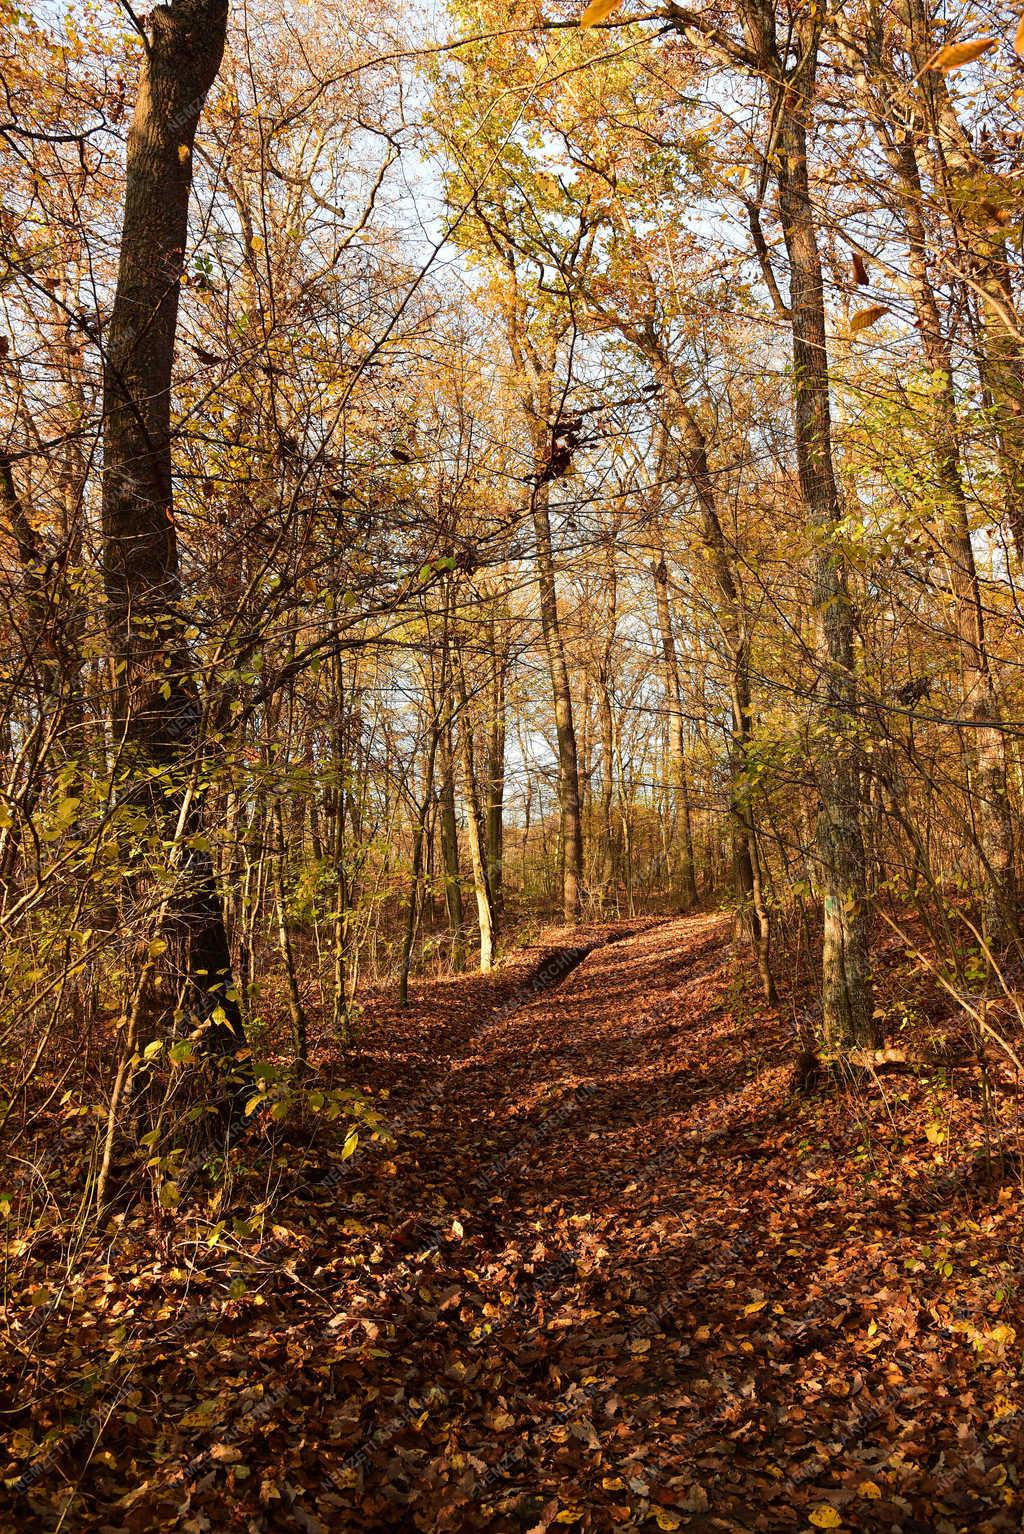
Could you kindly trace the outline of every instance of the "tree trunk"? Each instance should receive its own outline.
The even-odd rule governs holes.
[[[675,789],[674,824],[680,851],[678,883],[678,898],[681,911],[691,910],[697,899],[691,811],[685,747],[685,729],[682,692],[668,591],[668,575],[664,551],[661,547],[654,575],[657,616],[662,646],[665,695],[668,714],[670,773]]]
[[[618,849],[613,817],[614,787],[614,719],[609,677],[606,668],[602,667],[598,677],[598,712],[601,740],[601,783],[600,812],[603,904],[608,908],[616,904],[618,880]]]
[[[441,759],[440,822],[445,879],[445,902],[451,942],[453,968],[459,972],[463,969],[465,961],[465,934],[459,858],[458,832],[455,804],[455,781],[452,733],[452,721],[450,715],[443,720],[440,745]]]
[[[287,920],[285,876],[286,844],[284,822],[280,799],[275,799],[272,809],[276,846],[273,855],[273,890],[278,942],[284,968],[288,995],[289,1017],[295,1063],[302,1070],[307,1064],[307,1021],[299,986],[290,931]]]
[[[793,340],[794,408],[798,476],[806,523],[813,546],[811,572],[822,707],[823,748],[817,770],[819,803],[818,850],[823,885],[824,931],[822,963],[824,1040],[840,1048],[871,1038],[872,996],[862,834],[860,773],[853,739],[856,696],[853,611],[836,537],[841,514],[833,464],[823,281],[807,167],[807,121],[814,89],[819,21],[813,20],[794,44],[801,59],[794,77],[784,78],[774,41],[761,51],[774,76],[779,97],[779,137],[775,164],[783,232],[790,265],[790,308]]]
[[[412,953],[420,908],[423,855],[426,832],[426,824],[433,796],[434,768],[440,733],[439,720],[435,717],[432,723],[430,741],[424,775],[424,788],[416,819],[413,836],[413,852],[410,888],[402,950],[399,985],[399,1004],[404,1007],[408,1002],[408,987]]]
[[[564,921],[571,924],[579,918],[583,880],[583,846],[577,747],[569,676],[558,610],[547,488],[544,484],[534,488],[532,506],[542,627],[552,686],[558,757],[558,785],[561,822],[562,900]]]
[[[485,974],[492,969],[496,957],[497,927],[486,862],[482,811],[473,756],[472,730],[466,681],[460,655],[455,657],[454,668],[459,694],[459,737],[463,770],[468,840],[478,914],[480,945],[480,971]]]
[[[486,840],[488,876],[495,914],[500,914],[503,906],[503,859],[506,726],[506,682],[507,650],[501,647],[499,619],[492,610],[489,621],[489,635],[492,669],[487,771]]]
[[[190,844],[202,825],[203,716],[194,661],[187,643],[173,502],[170,415],[171,378],[192,175],[192,149],[200,112],[222,61],[227,21],[227,0],[174,0],[150,13],[150,29],[128,141],[126,195],[117,281],[111,318],[107,327],[103,379],[103,472],[102,517],[107,616],[118,667],[117,715],[127,762],[139,772],[136,793],[166,825],[176,824],[181,805],[190,804],[184,827],[186,846],[172,918],[178,928],[191,1011],[202,1026],[205,1052],[222,1060],[242,1045],[241,1016],[232,984],[227,932],[209,853]]]

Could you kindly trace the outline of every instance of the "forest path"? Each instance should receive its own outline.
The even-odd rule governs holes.
[[[624,1529],[953,1531],[1019,1529],[1020,1380],[1013,1363],[1013,1329],[993,1323],[992,1295],[1019,1259],[1011,1213],[980,1216],[946,1175],[935,1207],[919,1086],[903,1080],[899,1098],[858,1103],[838,1093],[792,1094],[793,1029],[758,1001],[745,957],[732,951],[726,917],[700,915],[663,922],[594,949],[556,988],[532,994],[528,956],[493,978],[419,984],[411,1007],[368,1019],[359,1053],[343,1066],[377,1090],[386,1084],[394,1146],[366,1145],[342,1165],[343,1128],[281,1158],[273,1208],[258,1242],[217,1267],[219,1291],[241,1270],[246,1293],[208,1307],[140,1376],[139,1417],[118,1411],[104,1437],[121,1469],[110,1501],[94,1462],[84,1482],[95,1515],[65,1528],[307,1531]],[[908,1181],[905,1154],[887,1158],[886,1134],[917,1134],[927,1154]],[[621,935],[621,926],[572,935],[583,944]]]

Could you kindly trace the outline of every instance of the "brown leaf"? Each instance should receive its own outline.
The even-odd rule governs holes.
[[[852,315],[850,323],[850,331],[851,335],[870,327],[888,312],[888,307],[884,305],[872,305]]]
[[[867,285],[869,280],[865,263],[862,256],[859,252],[854,252],[852,260],[852,268],[854,281],[861,286]]]

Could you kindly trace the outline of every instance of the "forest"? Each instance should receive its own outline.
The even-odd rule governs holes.
[[[1024,1529],[1024,936],[1024,15],[1002,0],[436,0],[0,1],[0,1534],[214,1534],[682,1530],[996,1534]]]

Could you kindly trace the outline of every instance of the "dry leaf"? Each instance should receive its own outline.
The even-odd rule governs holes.
[[[818,1528],[831,1529],[840,1528],[842,1523],[840,1515],[834,1507],[828,1504],[820,1504],[811,1511],[809,1518],[810,1523]]]
[[[236,1447],[225,1443],[217,1443],[210,1449],[210,1457],[219,1463],[232,1464],[242,1460],[242,1451]]]
[[[948,45],[938,50],[928,61],[925,68],[947,72],[968,64],[997,45],[996,37],[985,37],[962,43]]]
[[[1016,30],[1013,42],[1013,47],[1018,56],[1024,57],[1024,13],[1022,15]]]
[[[591,0],[580,19],[580,28],[589,28],[604,22],[621,4],[623,0]]]
[[[854,280],[857,284],[862,286],[868,284],[868,277],[866,267],[863,258],[859,252],[855,252],[852,259],[852,267]]]
[[[872,305],[854,314],[850,322],[850,333],[854,334],[873,325],[889,311],[886,305]]]

